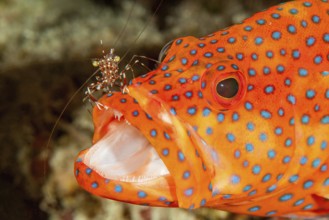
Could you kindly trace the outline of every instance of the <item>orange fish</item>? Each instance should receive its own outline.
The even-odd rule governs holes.
[[[90,193],[103,197],[129,203],[152,206],[192,208],[205,207],[258,216],[314,216],[329,213],[329,15],[329,0],[298,0],[276,6],[257,14],[241,23],[201,38],[185,37],[177,39],[162,52],[166,55],[158,68],[133,80],[124,93],[116,92],[104,96],[97,101],[109,109],[94,108],[93,115],[95,130],[92,147],[79,153],[75,166],[75,175],[79,184]]]

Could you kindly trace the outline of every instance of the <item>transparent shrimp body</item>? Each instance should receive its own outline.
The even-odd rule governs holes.
[[[126,76],[125,71],[127,68],[121,71],[119,70],[120,57],[115,54],[113,48],[111,48],[109,53],[105,54],[102,58],[93,60],[92,65],[99,68],[98,71],[102,74],[96,77],[97,81],[90,84],[87,88],[85,92],[86,97],[91,103],[96,105],[100,109],[106,109],[107,107],[98,102],[96,97],[94,95],[95,92],[100,91],[104,94],[111,94],[114,86],[119,86],[121,91],[124,92],[126,85]]]

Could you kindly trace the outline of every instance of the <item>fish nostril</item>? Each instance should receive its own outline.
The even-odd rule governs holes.
[[[163,62],[164,59],[168,53],[168,51],[173,43],[173,41],[169,41],[161,50],[159,54],[159,56],[158,60],[160,63]]]

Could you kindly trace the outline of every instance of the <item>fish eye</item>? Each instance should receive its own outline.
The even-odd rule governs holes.
[[[167,54],[169,49],[171,46],[173,42],[174,41],[169,41],[161,50],[159,54],[158,61],[161,63],[163,61]]]
[[[201,78],[200,85],[203,96],[206,102],[212,110],[222,111],[229,110],[233,108],[239,104],[243,99],[247,91],[247,80],[245,77],[244,73],[240,71],[238,67],[233,63],[226,62],[220,61],[216,66],[216,64],[211,67],[204,72]]]
[[[239,85],[238,81],[234,78],[227,78],[217,83],[216,87],[216,91],[218,95],[224,98],[230,99],[236,96],[239,90]]]

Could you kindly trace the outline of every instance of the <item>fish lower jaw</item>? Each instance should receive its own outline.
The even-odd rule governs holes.
[[[115,180],[123,182],[144,182],[152,180],[162,176],[169,175],[169,171],[157,153],[154,148],[138,129],[134,127],[126,120],[120,114],[116,113],[115,120],[108,124],[107,133],[88,150],[83,159],[84,163],[106,179]]]

